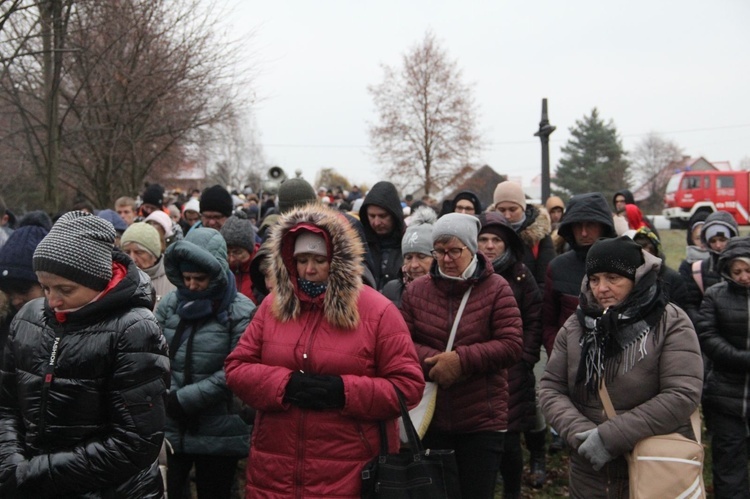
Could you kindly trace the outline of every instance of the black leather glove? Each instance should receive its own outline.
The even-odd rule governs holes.
[[[293,371],[287,386],[284,401],[295,405],[301,408],[319,410],[343,408],[345,403],[343,379],[339,376],[323,375],[314,375]]]
[[[167,397],[166,410],[167,415],[177,423],[182,431],[186,431],[190,433],[197,433],[199,426],[199,417],[196,415],[191,415],[186,412],[180,403],[176,391],[170,391]]]

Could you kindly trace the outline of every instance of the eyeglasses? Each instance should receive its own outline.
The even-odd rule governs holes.
[[[473,206],[469,206],[457,205],[454,211],[457,213],[464,213],[473,214],[475,213],[475,209]]]
[[[462,255],[462,251],[468,247],[466,246],[459,248],[451,248],[446,250],[444,249],[433,249],[431,252],[432,256],[437,259],[443,259],[447,253],[449,259],[454,260],[458,258]]]
[[[223,215],[211,215],[201,214],[201,219],[205,221],[220,221],[225,219],[229,217],[227,217]]]

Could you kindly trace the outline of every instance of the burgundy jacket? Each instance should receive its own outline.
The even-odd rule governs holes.
[[[504,278],[496,274],[489,260],[482,253],[477,253],[478,259],[477,269],[472,277],[464,281],[449,279],[440,276],[435,261],[429,275],[420,278],[411,283],[402,296],[402,314],[409,327],[426,380],[431,367],[424,363],[424,359],[444,352],[454,319],[464,293],[469,286],[473,288],[459,324],[453,348],[458,353],[461,363],[462,377],[447,390],[439,388],[435,413],[429,431],[460,433],[507,430],[508,418],[508,394],[507,369],[520,359],[522,351],[522,321],[512,290]]]

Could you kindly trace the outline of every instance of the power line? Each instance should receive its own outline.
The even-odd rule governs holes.
[[[702,132],[733,129],[749,128],[750,124],[742,124],[738,125],[732,125],[692,129],[688,129],[665,131],[655,131],[626,134],[621,135],[621,137],[635,137],[646,136],[652,133],[663,134],[673,134]],[[262,144],[263,147],[294,148],[309,148],[332,149],[369,149],[369,145],[324,144],[287,144],[280,143],[276,144]],[[525,145],[532,144],[538,144],[538,140],[534,139],[528,139],[526,140],[500,141],[486,142],[485,146]],[[549,142],[563,142],[563,139],[553,139]]]

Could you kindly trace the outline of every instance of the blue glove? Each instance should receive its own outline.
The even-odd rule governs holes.
[[[582,442],[578,449],[578,453],[589,461],[592,465],[595,471],[599,471],[603,466],[614,458],[606,449],[597,429],[597,428],[580,433],[575,434],[575,438]]]

